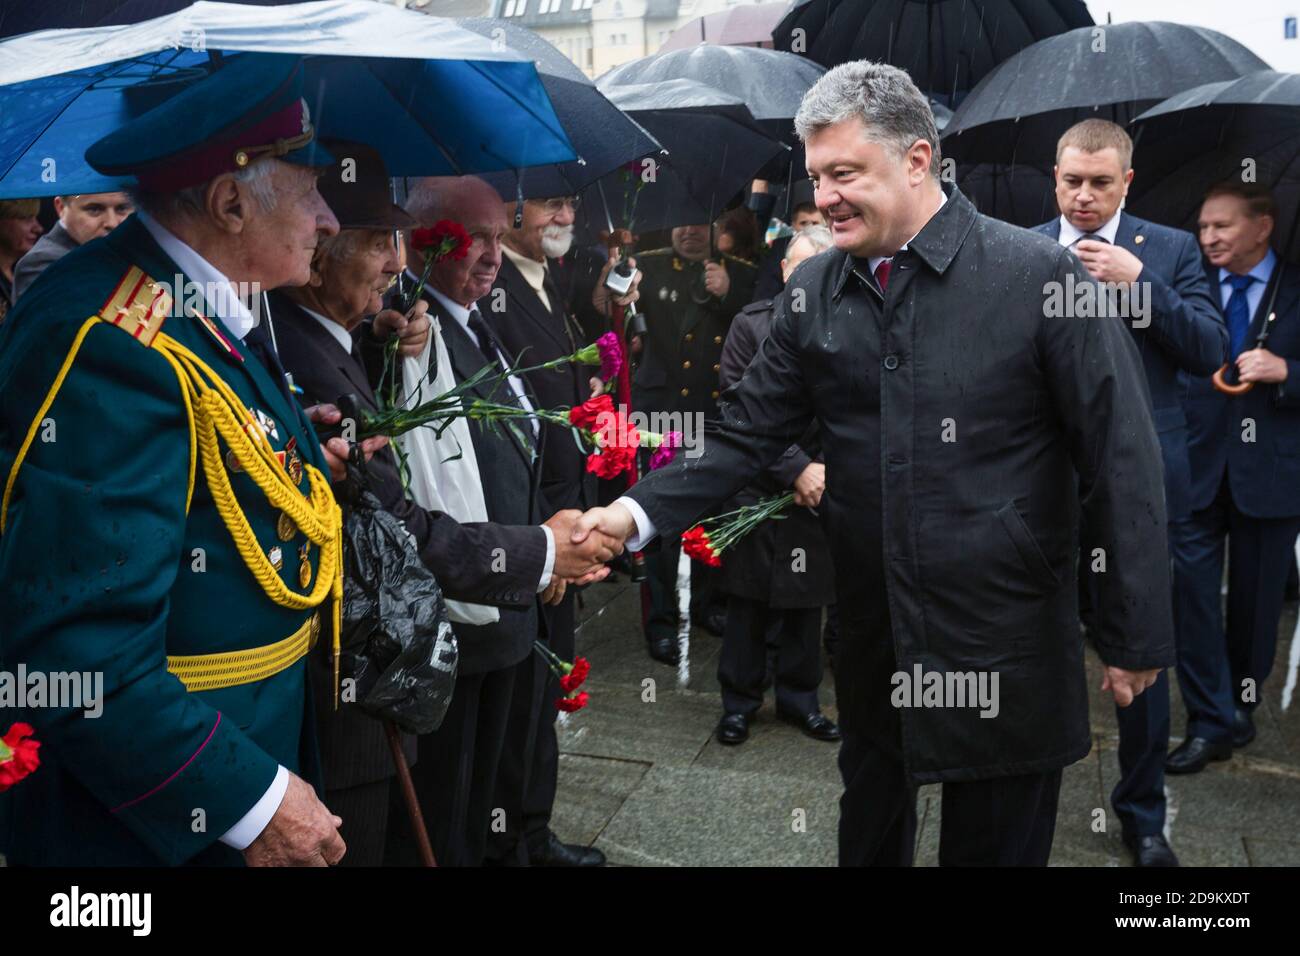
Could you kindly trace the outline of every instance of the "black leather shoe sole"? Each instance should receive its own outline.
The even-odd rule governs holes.
[[[1145,868],[1166,867],[1179,867],[1180,863],[1175,853],[1162,836],[1137,839],[1124,837],[1123,841],[1132,856],[1135,867]]]

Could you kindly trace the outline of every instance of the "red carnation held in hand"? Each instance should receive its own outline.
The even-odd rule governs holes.
[[[33,739],[23,739],[32,737],[34,730],[28,723],[15,723],[0,741],[0,792],[4,792],[37,769],[40,764],[38,753],[40,743]]]

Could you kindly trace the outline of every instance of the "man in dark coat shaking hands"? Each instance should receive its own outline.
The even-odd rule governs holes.
[[[1161,457],[1137,349],[1123,323],[1078,316],[1065,291],[1091,282],[1079,261],[1051,240],[980,215],[958,190],[940,186],[937,131],[925,98],[901,69],[864,61],[834,67],[808,92],[796,118],[819,208],[830,218],[836,248],[796,269],[781,297],[773,327],[740,381],[723,395],[719,419],[704,432],[703,454],[657,471],[614,504],[584,514],[573,534],[597,528],[639,548],[653,534],[675,538],[709,508],[735,493],[817,421],[826,459],[825,517],[836,571],[842,643],[835,673],[842,732],[841,864],[909,865],[913,857],[917,784],[944,783],[940,862],[946,865],[1045,865],[1050,853],[1062,769],[1090,751],[1086,682],[1074,576],[1079,511],[1113,569],[1100,584],[1093,631],[1106,670],[1103,686],[1125,707],[1174,662]]]

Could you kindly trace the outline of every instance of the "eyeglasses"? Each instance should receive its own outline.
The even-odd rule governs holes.
[[[553,215],[560,213],[566,205],[575,212],[580,208],[581,202],[580,197],[574,196],[553,198],[540,201],[543,207],[548,214]]]

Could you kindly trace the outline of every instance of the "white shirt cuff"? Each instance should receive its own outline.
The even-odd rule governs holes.
[[[538,593],[542,592],[550,585],[556,556],[556,548],[553,530],[545,525],[540,525],[546,537],[547,547],[546,555],[540,583],[537,589]]]
[[[657,536],[658,532],[643,508],[633,498],[626,496],[622,496],[613,503],[623,506],[631,515],[636,526],[636,533],[624,543],[627,550],[633,552],[642,550],[647,544]]]
[[[220,838],[220,842],[242,851],[258,838],[278,810],[289,784],[289,772],[281,764],[271,785],[254,806],[229,830]]]

